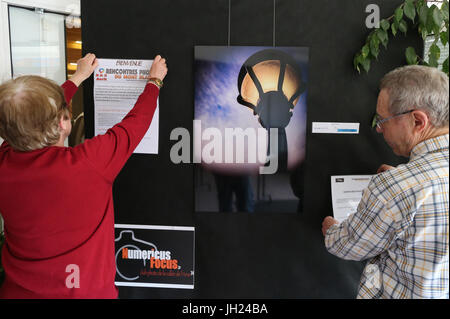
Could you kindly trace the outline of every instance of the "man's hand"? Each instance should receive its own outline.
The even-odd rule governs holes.
[[[166,63],[166,59],[162,58],[159,54],[154,59],[154,60],[149,72],[149,76],[152,78],[153,77],[161,80],[162,81],[165,77],[167,73],[168,69]]]
[[[91,53],[88,53],[82,58],[77,61],[77,69],[76,71],[70,79],[75,85],[80,86],[83,81],[90,77],[90,76],[98,66],[98,60],[97,60],[95,55]]]
[[[322,230],[323,236],[325,236],[327,231],[329,228],[330,227],[335,224],[339,224],[339,222],[337,220],[330,216],[326,216],[322,223]]]
[[[391,169],[395,167],[385,164],[383,164],[378,168],[377,173],[378,174]]]

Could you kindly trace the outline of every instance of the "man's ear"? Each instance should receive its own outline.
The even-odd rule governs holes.
[[[414,131],[418,133],[420,133],[426,128],[427,128],[430,122],[430,120],[428,116],[424,111],[418,110],[414,110],[412,113],[414,120]]]

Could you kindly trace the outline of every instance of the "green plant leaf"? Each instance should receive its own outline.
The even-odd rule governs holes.
[[[385,31],[387,31],[390,27],[390,22],[389,24],[388,20],[384,19],[380,21],[380,27]]]
[[[430,67],[436,67],[437,69],[438,65],[438,60],[431,56],[430,55],[428,63]]]
[[[440,35],[440,39],[443,46],[446,46],[448,42],[449,37],[448,34],[448,30],[444,32],[441,32]]]
[[[449,5],[448,1],[444,1],[441,7],[441,10],[440,10],[443,16],[444,21],[448,24],[449,20]]]
[[[419,24],[423,26],[425,26],[427,25],[427,21],[428,11],[429,10],[427,5],[423,5],[419,10]]]
[[[385,49],[387,49],[388,41],[389,43],[388,37],[386,37],[384,41],[382,43]]]
[[[359,65],[362,57],[360,56],[362,55],[358,54],[356,55],[355,56],[353,62],[354,67],[358,72],[359,74],[360,72]]]
[[[419,9],[417,31],[418,29],[418,34],[421,35],[422,39],[425,41],[428,34],[427,28],[426,26],[428,10],[426,4],[425,6]]]
[[[438,46],[435,41],[430,47],[429,52],[430,58],[432,58],[437,61],[438,59],[439,61],[440,54],[440,50],[439,46]]]
[[[418,33],[423,37],[421,38],[425,41],[428,35],[428,31],[427,31],[426,27],[425,27],[421,25],[419,25],[418,28]]]
[[[404,13],[408,18],[414,22],[414,20],[416,15],[416,11],[415,4],[414,6],[413,0],[406,0],[405,2],[404,9]]]
[[[396,23],[392,23],[391,27],[391,31],[394,36],[396,36],[398,29],[398,24]]]
[[[399,30],[404,33],[406,34],[406,33],[408,29],[408,28],[407,24],[405,20],[401,20],[399,23]]]
[[[363,58],[361,54],[357,54],[354,59],[353,64],[354,64],[354,68],[359,72],[357,73],[361,73],[360,66],[361,65],[363,65],[365,59]]]
[[[378,38],[385,48],[387,47],[388,39],[388,35],[386,31],[382,29],[377,29],[376,34]]]
[[[434,31],[437,35],[440,32],[443,21],[443,16],[440,10],[436,7],[437,8],[433,10],[433,20],[435,25],[434,27]]]
[[[419,14],[421,8],[425,5],[426,5],[426,1],[424,0],[417,0],[416,3],[415,7],[416,7],[417,14]]]
[[[403,11],[402,7],[398,7],[395,11],[394,16],[394,18],[397,23],[399,23],[403,17]]]
[[[440,9],[436,7],[433,11],[433,19],[436,25],[442,26],[440,25],[444,22],[444,18],[443,14]]]
[[[414,48],[412,47],[408,47],[405,52],[406,60],[408,65],[418,64],[417,63],[417,55]]]
[[[434,17],[434,13],[436,10],[440,10],[434,5],[433,5],[428,9],[426,23],[426,27],[428,32],[431,33],[434,31],[435,27]]]
[[[443,63],[442,67],[442,71],[448,75],[449,75],[449,57],[447,57],[447,58]]]
[[[367,58],[369,53],[370,53],[370,49],[368,44],[367,44],[363,46],[361,50],[361,54],[364,59]]]
[[[363,67],[363,68],[366,72],[367,73],[369,72],[370,68],[370,59],[366,58],[367,59],[363,59],[361,64]]]
[[[375,35],[371,37],[369,45],[370,49],[370,51],[371,55],[375,58],[377,58],[379,53],[379,47],[380,41],[378,37],[378,36]]]
[[[434,34],[434,38],[436,38],[434,40],[436,43],[440,41],[440,32],[438,32]]]

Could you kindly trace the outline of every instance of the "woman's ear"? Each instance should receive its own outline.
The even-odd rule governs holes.
[[[60,118],[59,123],[59,127],[60,131],[67,131],[69,128],[70,123],[70,119],[66,119],[68,118],[64,115],[63,114]]]
[[[64,130],[65,125],[64,120],[64,116],[61,116],[59,122],[59,128],[60,130]]]

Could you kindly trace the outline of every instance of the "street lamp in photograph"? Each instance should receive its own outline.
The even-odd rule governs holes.
[[[267,49],[258,52],[249,57],[243,64],[240,70],[238,78],[238,89],[240,94],[237,98],[238,103],[250,108],[257,117],[259,122],[268,132],[268,147],[267,154],[269,159],[275,156],[278,158],[278,170],[283,171],[287,170],[288,149],[287,145],[286,130],[292,116],[294,107],[298,101],[300,96],[305,91],[306,86],[301,77],[301,71],[296,62],[290,55],[282,51],[274,49]],[[270,154],[270,128],[276,128],[278,132],[278,150],[277,154]]]

